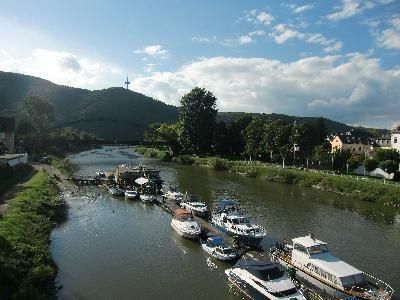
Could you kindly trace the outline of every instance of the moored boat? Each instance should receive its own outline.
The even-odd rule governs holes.
[[[358,299],[381,300],[390,299],[394,291],[387,283],[361,271],[332,255],[329,250],[326,243],[316,239],[311,233],[310,235],[293,239],[293,245],[282,244],[278,244],[270,250],[271,259],[295,270],[298,277],[310,283],[325,293],[335,298],[340,298],[353,297]]]
[[[165,198],[166,198],[172,201],[176,204],[180,204],[184,197],[182,193],[175,191],[170,191],[172,190],[168,191],[164,194]]]
[[[192,211],[193,214],[199,217],[205,217],[209,216],[209,211],[206,204],[202,202],[182,202],[181,205],[181,207],[186,209]]]
[[[233,268],[227,269],[225,272],[230,282],[231,282],[242,291],[245,295],[251,299],[276,299],[301,300],[306,299],[287,276],[278,264],[269,262],[265,262],[254,260],[243,260],[238,261]]]
[[[141,194],[140,196],[140,200],[144,203],[153,203],[157,200],[156,199],[153,195],[145,194]]]
[[[190,211],[183,209],[177,209],[175,212],[174,217],[171,222],[171,225],[174,230],[180,235],[187,238],[193,239],[197,239],[201,233],[201,229],[199,225],[194,219],[192,214],[191,211]]]
[[[108,189],[108,191],[111,195],[116,196],[122,196],[124,195],[124,191],[115,186],[109,186]]]
[[[135,199],[137,198],[139,194],[134,190],[126,190],[124,194],[125,196],[125,198],[130,199]]]
[[[212,236],[207,239],[202,245],[203,250],[205,251],[212,256],[220,260],[227,261],[236,259],[238,256],[238,254],[236,250],[225,243],[224,239],[220,236]]]

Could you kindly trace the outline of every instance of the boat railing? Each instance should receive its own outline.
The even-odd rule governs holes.
[[[368,299],[378,299],[383,300],[390,299],[394,292],[394,289],[388,284],[380,279],[377,278],[370,274],[363,272],[363,273],[366,277],[367,281],[371,283],[372,285],[376,287],[376,290],[373,290],[366,288],[358,286],[352,286],[352,287],[349,291],[350,294],[361,295],[365,298]]]

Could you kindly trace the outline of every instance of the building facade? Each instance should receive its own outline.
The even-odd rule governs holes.
[[[391,148],[397,150],[399,153],[400,151],[400,122],[393,127],[391,135]]]
[[[331,153],[339,151],[344,151],[348,150],[353,156],[361,156],[361,155],[369,157],[372,153],[372,147],[368,139],[366,138],[353,136],[351,133],[341,134],[337,135],[330,141],[331,145]]]
[[[5,145],[6,149],[7,147],[7,152],[11,153],[14,152],[14,147],[15,127],[15,122],[13,118],[0,117],[0,143]]]

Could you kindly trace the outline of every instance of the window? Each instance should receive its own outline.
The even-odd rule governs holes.
[[[353,148],[353,152],[357,149]]]
[[[394,137],[394,143],[397,143],[397,137]]]
[[[299,244],[295,244],[294,247],[294,249],[300,252],[302,252],[306,254],[307,254],[307,251],[305,247]]]
[[[359,147],[359,151],[361,151],[361,149],[363,148]]]

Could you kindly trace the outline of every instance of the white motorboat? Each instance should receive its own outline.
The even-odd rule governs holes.
[[[390,299],[394,291],[389,285],[374,277],[361,271],[341,260],[333,256],[329,251],[326,243],[316,239],[311,233],[310,235],[293,239],[293,245],[281,244],[277,244],[270,252],[271,259],[287,267],[294,268],[298,277],[310,283],[322,291],[333,297],[343,299],[341,298],[352,297],[359,299],[374,299],[378,300]]]
[[[176,204],[180,204],[184,197],[184,195],[182,193],[174,191],[169,191],[164,194],[165,198],[166,198],[172,201]]]
[[[125,198],[130,199],[135,199],[137,198],[139,194],[134,190],[126,190],[124,194],[125,194]]]
[[[193,214],[199,217],[205,217],[209,215],[209,212],[205,203],[201,202],[181,202],[181,207],[186,209],[192,211]]]
[[[124,191],[115,186],[109,186],[108,189],[109,193],[114,196],[120,196],[124,195]]]
[[[187,238],[193,239],[197,239],[201,232],[201,229],[199,225],[194,219],[192,214],[191,211],[190,211],[183,209],[177,209],[175,212],[174,217],[171,222],[171,225],[174,230],[180,235]]]
[[[226,270],[225,272],[230,282],[231,282],[242,291],[245,295],[251,299],[275,299],[300,300],[306,299],[287,276],[278,264],[269,262],[263,262],[255,260],[241,260],[236,263],[234,267]]]
[[[264,230],[260,227],[256,225],[252,224],[250,218],[245,215],[241,212],[235,211],[237,212],[227,212],[213,213],[211,218],[212,224],[220,230],[228,234],[237,238],[239,242],[247,246],[252,247],[258,247],[261,241],[265,235]]]
[[[225,243],[225,242],[222,237],[218,236],[212,236],[207,239],[202,245],[203,250],[205,251],[212,256],[220,260],[227,261],[237,259],[238,255],[237,251]]]
[[[140,196],[140,200],[144,203],[152,203],[156,201],[156,199],[153,195],[145,194],[141,194]]]

